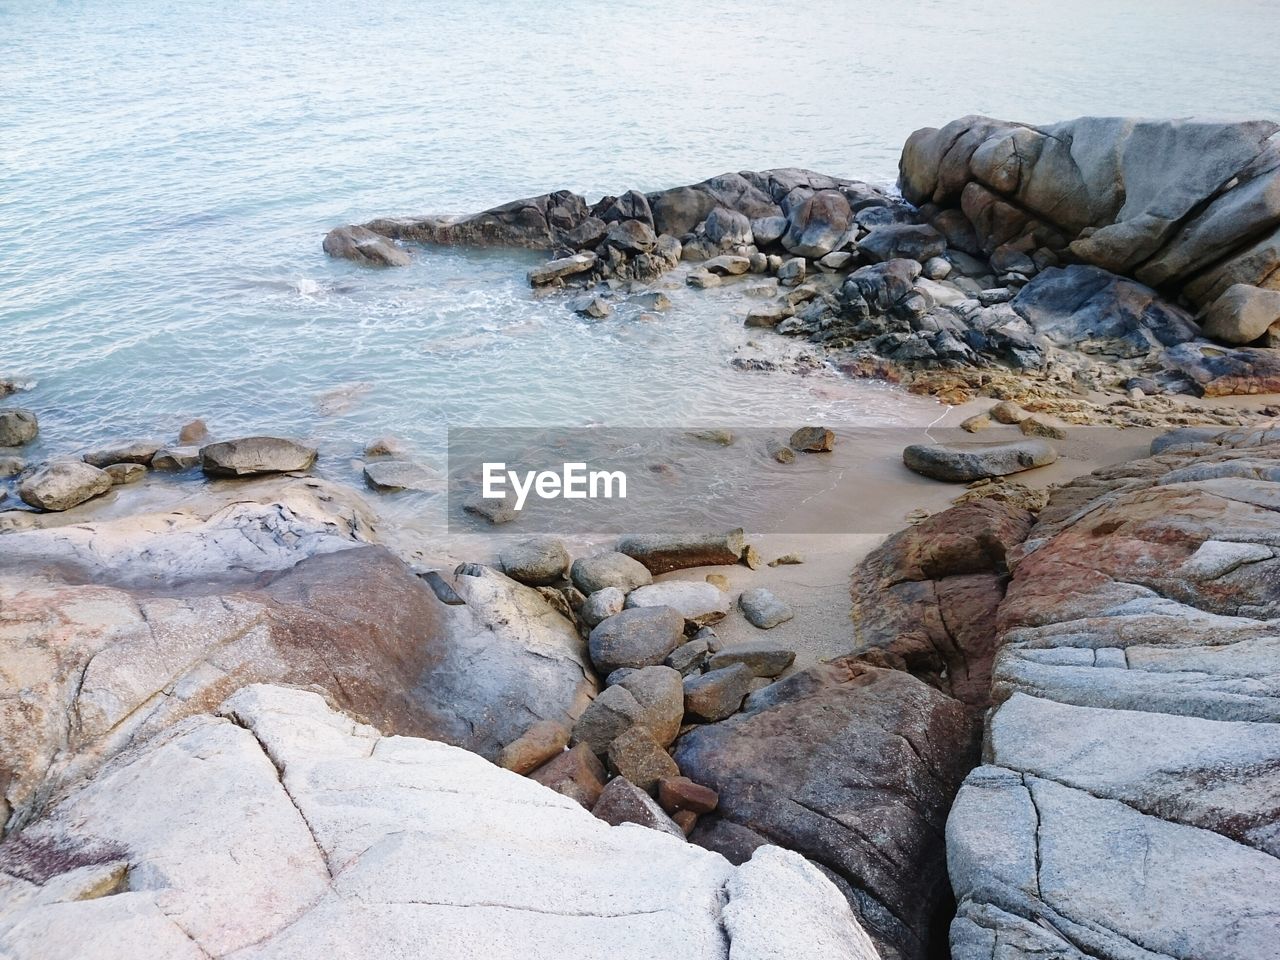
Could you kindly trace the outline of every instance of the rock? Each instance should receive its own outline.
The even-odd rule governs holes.
[[[639,607],[626,610],[608,618],[592,629],[589,639],[590,657],[599,673],[606,674],[620,667],[641,667],[660,664],[673,651],[683,635],[685,618],[677,611],[667,607]]]
[[[1029,416],[1018,424],[1021,433],[1026,436],[1062,440],[1068,439],[1064,429]]]
[[[1137,954],[1268,957],[1279,914],[1256,893],[1280,883],[1272,806],[1280,754],[1280,710],[1271,684],[1280,530],[1274,504],[1280,454],[1274,431],[1243,431],[1209,439],[1197,434],[1168,437],[1159,456],[1099,470],[1056,489],[1025,544],[1012,555],[1013,578],[999,612],[991,717],[982,766],[970,774],[953,807],[947,831],[948,856],[959,909],[951,930],[954,957],[982,957],[994,942],[1020,943],[1044,956],[1083,952],[1110,960]],[[1202,881],[1215,885],[1212,906],[1195,892]]]
[[[203,419],[195,419],[185,424],[179,431],[177,441],[180,446],[199,445],[208,439],[209,433],[207,425]]]
[[[569,741],[570,730],[565,724],[550,720],[542,720],[532,725],[518,738],[505,746],[498,755],[498,765],[517,774],[528,774],[563,752]]]
[[[558,754],[546,763],[529,774],[529,778],[580,804],[588,810],[592,808],[602,793],[607,776],[604,766],[586,743],[581,743],[571,749]]]
[[[563,244],[571,246],[574,232],[586,227],[593,218],[585,199],[569,191],[559,191],[506,203],[474,215],[464,217],[436,216],[397,219],[389,218],[370,221],[366,227],[391,239],[445,245],[463,245],[479,247],[512,247],[551,250]]]
[[[744,548],[741,560],[750,570],[757,570],[762,566],[763,562],[756,548],[752,545],[748,544]]]
[[[515,497],[509,494],[498,497],[484,497],[482,492],[476,492],[465,499],[462,505],[465,512],[482,518],[494,525],[509,523],[515,521],[520,514],[515,507]]]
[[[113,485],[124,485],[136,482],[142,479],[148,471],[147,467],[138,463],[119,463],[106,465],[103,469],[110,478]]]
[[[134,464],[149,465],[160,448],[160,444],[147,442],[136,442],[97,449],[83,454],[81,460],[102,470],[113,464]]]
[[[819,259],[818,266],[826,271],[835,272],[844,269],[853,261],[854,255],[847,251],[837,251],[829,254]]]
[[[939,256],[930,258],[923,262],[922,274],[930,280],[939,281],[945,280],[952,272],[952,264],[945,258]]]
[[[1200,331],[1187,312],[1161,299],[1152,289],[1094,267],[1078,265],[1046,269],[1019,291],[1013,301],[1013,309],[1040,334],[1059,347],[1120,358],[1144,357],[1157,350],[1195,339]]]
[[[335,228],[326,235],[322,244],[324,252],[332,257],[349,259],[363,265],[380,266],[406,266],[412,262],[410,255],[383,236],[363,226],[349,225]]]
[[[510,956],[513,942],[529,958],[680,956],[700,960],[723,957],[728,937],[742,944],[742,956],[873,958],[832,884],[800,856],[762,849],[755,863],[735,868],[719,856],[653,831],[612,827],[567,798],[455,748],[414,738],[389,737],[332,711],[312,692],[251,686],[230,698],[219,717],[200,714],[169,737],[144,742],[125,762],[61,800],[6,859],[18,877],[6,888],[0,938],[16,956],[104,956],[103,943],[139,960],[169,960],[238,954],[263,960],[307,954],[391,956],[422,951],[433,956],[456,956],[460,943],[486,957]],[[141,877],[162,875],[164,886],[141,885]],[[528,926],[530,913],[556,918]]]
[[[997,650],[997,611],[1008,583],[1008,556],[1029,536],[1033,518],[1024,508],[987,499],[964,503],[927,517],[916,525],[890,536],[858,565],[853,577],[853,648],[862,652],[858,659],[872,665],[905,671],[944,693],[980,710],[990,705],[992,664]]]
[[[837,250],[847,242],[853,221],[849,202],[843,194],[834,190],[820,190],[799,201],[790,212],[788,229],[781,239],[782,245],[795,256],[817,259]]]
[[[761,629],[770,629],[791,619],[794,615],[789,606],[780,600],[765,588],[753,588],[742,593],[737,601],[744,615],[751,624]]]
[[[1270,348],[1220,347],[1202,342],[1179,344],[1165,351],[1164,360],[1168,367],[1185,375],[1207,397],[1280,393],[1280,353]]]
[[[1017,404],[1012,401],[1005,400],[998,403],[991,408],[989,412],[992,419],[999,423],[1009,425],[1017,425],[1027,419],[1030,415]]]
[[[606,823],[616,826],[626,823],[634,824],[684,839],[684,833],[649,795],[623,777],[614,777],[607,785],[592,810],[593,815]]]
[[[207,475],[215,477],[242,477],[273,473],[308,471],[317,459],[316,450],[289,439],[264,436],[255,436],[210,444],[200,448],[200,460],[202,468]]]
[[[163,448],[157,451],[151,462],[151,468],[155,470],[175,472],[194,468],[201,463],[199,447],[179,447]]]
[[[707,640],[696,638],[678,646],[663,662],[677,671],[683,676],[690,676],[700,672],[709,655],[709,646]]]
[[[793,257],[781,263],[776,270],[776,276],[780,283],[793,286],[803,282],[806,275],[806,260],[802,257]]]
[[[370,488],[382,492],[394,492],[408,489],[422,491],[436,489],[442,485],[441,478],[423,466],[408,460],[399,460],[387,459],[371,461],[365,464],[362,471],[365,482]]]
[[[798,554],[793,552],[778,556],[773,560],[769,561],[768,566],[773,567],[792,565],[799,565],[804,563],[803,558]]]
[[[653,250],[657,242],[657,237],[651,225],[640,220],[631,219],[618,221],[609,225],[605,237],[607,243],[629,254],[644,254]]]
[[[684,776],[661,778],[658,785],[658,800],[663,809],[672,814],[682,810],[700,814],[713,812],[718,804],[718,796],[714,790],[697,783]]]
[[[519,582],[533,586],[551,585],[565,578],[570,562],[570,555],[561,540],[553,537],[534,537],[503,546],[499,554],[499,564],[506,575]]]
[[[620,540],[617,546],[618,552],[634,558],[655,575],[692,567],[737,564],[743,549],[743,530],[739,528],[720,534],[657,534],[628,536]]]
[[[533,286],[543,286],[564,278],[588,272],[595,267],[598,258],[595,253],[588,251],[565,257],[554,259],[529,270],[527,276],[529,283]]]
[[[681,675],[674,669],[664,665],[631,670],[617,682],[632,694],[642,710],[637,722],[644,727],[660,746],[665,747],[675,740],[683,720],[684,706],[684,695]]]
[[[696,727],[678,740],[675,759],[685,775],[719,794],[716,811],[702,816],[690,839],[738,860],[769,837],[785,837],[789,848],[817,857],[848,898],[884,955],[917,960],[945,954],[945,928],[950,908],[943,831],[953,796],[977,756],[978,727],[961,704],[903,673],[864,666],[847,658],[809,668],[754,695],[749,711],[715,724]]]
[[[671,815],[672,820],[681,830],[687,838],[696,825],[699,816],[691,811],[678,811]]]
[[[1257,340],[1280,321],[1280,290],[1266,290],[1244,284],[1235,284],[1230,287],[1208,307],[1204,320],[1204,334],[1226,344],[1243,345]]]
[[[777,462],[783,464],[794,463],[796,455],[794,451],[788,446],[775,439],[769,439],[766,443],[766,451],[771,458]]]
[[[965,483],[984,478],[1004,476],[1047,465],[1056,461],[1058,453],[1047,443],[1037,438],[1016,441],[980,444],[918,444],[909,446],[903,450],[903,463],[912,471],[932,479],[956,483]]]
[[[749,668],[755,677],[776,678],[788,668],[795,659],[795,651],[769,641],[748,641],[726,647],[712,656],[709,662],[709,669],[713,671],[739,663]]]
[[[749,691],[749,684],[754,674],[745,664],[737,663],[730,666],[700,675],[684,678],[684,711],[687,716],[695,720],[710,722],[720,721],[736,712]]]
[[[685,620],[698,626],[705,626],[719,621],[727,615],[729,608],[728,596],[707,582],[671,580],[635,588],[626,598],[626,607],[633,608],[668,607],[677,610]]]
[[[653,214],[647,197],[643,194],[630,189],[619,197],[604,197],[592,209],[592,213],[603,222],[610,223],[627,220],[637,220],[648,226],[653,227]]]
[[[621,589],[611,586],[596,591],[588,596],[579,611],[580,619],[589,627],[593,627],[605,620],[619,613],[624,609],[626,597]]]
[[[614,309],[611,304],[600,296],[594,295],[586,295],[569,301],[566,306],[578,315],[592,319],[603,319],[613,315]]]
[[[585,744],[598,756],[605,757],[610,743],[633,726],[641,721],[644,711],[633,695],[622,684],[607,686],[581,714],[572,729],[572,743]]]
[[[771,329],[778,326],[782,321],[794,315],[794,308],[785,304],[767,304],[751,308],[746,315],[743,327]]]
[[[789,440],[789,447],[795,450],[803,452],[827,452],[833,449],[836,435],[829,428],[817,426],[806,426],[798,429],[792,434]]]
[[[970,433],[976,433],[988,429],[993,425],[994,421],[993,417],[988,413],[971,415],[960,423],[960,428]]]
[[[704,223],[705,234],[712,243],[722,248],[730,248],[750,245],[755,243],[749,219],[741,213],[722,207],[717,207],[708,214]]]
[[[26,466],[26,462],[22,458],[11,456],[0,456],[0,479],[6,479],[17,475],[23,471]]]
[[[698,289],[706,289],[720,286],[723,282],[721,277],[706,270],[696,270],[689,273],[686,279],[687,285]]]
[[[887,224],[873,229],[858,242],[858,251],[874,263],[902,258],[915,260],[922,263],[940,258],[946,249],[946,241],[938,231],[931,226],[923,224]]]
[[[38,418],[34,412],[21,408],[2,408],[0,412],[0,447],[15,447],[24,445],[34,440],[39,433]]]
[[[112,478],[102,470],[79,461],[55,460],[44,465],[20,481],[17,493],[25,503],[42,510],[53,511],[64,511],[108,491],[112,485]]]
[[[731,430],[712,428],[687,431],[685,435],[693,439],[697,439],[716,446],[727,447],[734,443],[735,437]]]
[[[625,779],[647,793],[654,794],[661,778],[679,775],[679,769],[669,755],[655,740],[647,728],[637,724],[610,742],[608,750],[609,769],[617,776]]]
[[[788,220],[781,215],[753,219],[750,223],[754,243],[758,246],[766,246],[779,241],[788,228]]]
[[[725,254],[708,259],[702,265],[704,270],[714,275],[723,276],[735,276],[747,273],[750,268],[749,257]]]
[[[660,291],[651,291],[633,296],[628,299],[628,303],[633,303],[648,311],[667,311],[673,304],[668,296]]]
[[[589,557],[575,559],[569,572],[573,582],[584,594],[589,595],[608,586],[618,587],[625,595],[635,588],[652,583],[652,574],[642,563],[622,552],[608,552]]]

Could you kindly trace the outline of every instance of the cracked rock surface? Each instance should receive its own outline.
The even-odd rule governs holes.
[[[403,957],[492,958],[655,957],[877,960],[878,955],[834,886],[799,855],[767,846],[742,867],[673,837],[632,825],[610,827],[567,798],[466,751],[429,740],[385,735],[332,709],[316,693],[269,685],[243,687],[214,714],[195,715],[118,757],[59,803],[48,816],[0,845],[0,954],[39,960],[85,956],[139,960],[185,958]]]
[[[993,701],[982,765],[967,777],[947,824],[948,861],[959,910],[951,929],[952,956],[960,960],[1089,956],[1105,960],[1210,957],[1220,960],[1261,960],[1275,956],[1280,916],[1280,579],[1280,445],[1272,430],[1162,446],[1162,454],[1084,477],[1056,491],[1025,543],[1010,552],[1013,579],[998,614],[1000,648],[993,667]]]

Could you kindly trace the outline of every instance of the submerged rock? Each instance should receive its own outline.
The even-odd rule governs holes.
[[[362,471],[365,482],[372,489],[384,492],[394,492],[408,489],[421,491],[434,489],[442,485],[442,479],[424,466],[407,460],[386,459],[371,461],[365,464]]]
[[[412,262],[410,255],[383,236],[363,226],[349,225],[332,229],[325,237],[322,245],[325,253],[332,257],[349,259],[365,265],[382,266],[406,266]]]
[[[39,433],[38,418],[34,412],[21,408],[0,408],[0,447],[15,447],[24,445],[34,440]]]

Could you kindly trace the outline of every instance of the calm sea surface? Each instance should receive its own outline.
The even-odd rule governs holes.
[[[1280,116],[1280,23],[1268,2],[1004,0],[977,4],[888,0],[811,5],[726,2],[506,2],[358,3],[38,2],[0,2],[0,374],[33,377],[39,385],[18,401],[39,410],[44,436],[36,455],[126,436],[170,437],[186,419],[203,416],[219,434],[271,430],[309,438],[340,454],[383,432],[401,435],[423,451],[438,450],[445,425],[724,423],[791,423],[812,416],[885,424],[924,413],[923,401],[869,385],[736,371],[726,362],[747,338],[724,296],[683,294],[658,323],[621,315],[600,324],[578,320],[557,300],[532,300],[523,278],[530,255],[430,251],[405,270],[372,272],[323,256],[319,241],[330,226],[386,214],[465,211],[563,186],[589,195],[675,185],[729,170],[794,164],[878,182],[893,179],[900,142],[914,129],[973,112],[1040,123],[1087,113]]]

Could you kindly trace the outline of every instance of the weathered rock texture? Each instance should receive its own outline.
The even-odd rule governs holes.
[[[7,534],[0,542],[0,820],[23,824],[70,780],[89,775],[114,753],[197,712],[209,710],[239,686],[255,681],[280,681],[323,689],[340,705],[397,733],[432,736],[492,757],[539,719],[572,724],[596,687],[575,627],[536,592],[492,571],[449,579],[464,604],[448,606],[398,559],[372,543],[369,519],[357,498],[314,480],[272,481],[255,490],[261,501],[238,502],[204,516],[195,510]]]
[[[377,730],[332,710],[315,693],[257,684],[241,689],[214,714],[196,715],[122,755],[55,807],[49,816],[0,845],[0,954],[34,960],[93,957],[168,960],[232,956],[245,960],[312,955],[340,958],[407,956],[521,958],[619,957],[762,958],[873,960],[878,956],[832,884],[801,857],[770,846],[740,867],[676,838],[632,825],[611,828],[572,800],[462,750],[429,740],[380,736]]]
[[[905,197],[934,216],[959,208],[972,230],[980,251],[992,257],[1014,253],[1063,255],[1186,297],[1198,307],[1209,308],[1237,284],[1280,290],[1280,125],[1266,121],[1223,123],[1190,120],[1148,121],[1123,118],[1083,118],[1040,128],[970,115],[940,128],[916,131],[903,148],[900,183]]]
[[[1057,490],[1024,544],[1009,551],[1014,576],[998,613],[1000,650],[993,668],[994,709],[985,743],[985,765],[974,771],[961,789],[947,827],[949,871],[960,907],[950,933],[956,960],[1090,956],[1104,959],[1205,957],[1261,960],[1275,955],[1280,905],[1280,637],[1280,439],[1274,429],[1207,440],[1185,434],[1160,445],[1161,455],[1084,477]]]

